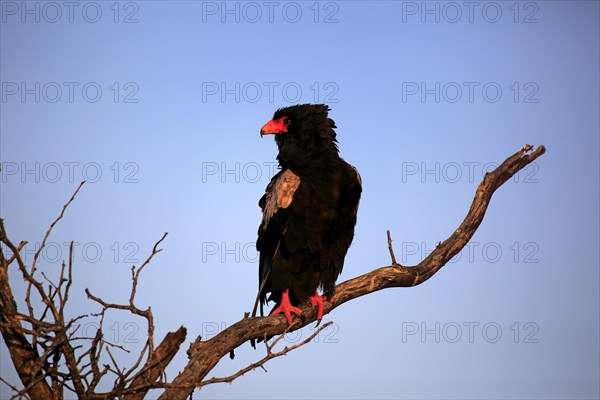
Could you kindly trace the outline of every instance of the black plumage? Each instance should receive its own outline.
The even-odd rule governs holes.
[[[329,106],[305,104],[278,109],[272,119],[262,127],[261,134],[274,134],[279,153],[277,157],[282,170],[273,177],[259,203],[263,213],[263,218],[259,228],[256,246],[260,253],[259,266],[259,297],[261,305],[271,300],[277,304],[273,312],[283,312],[291,325],[291,313],[299,314],[300,310],[295,307],[308,301],[319,308],[319,320],[323,313],[323,300],[332,300],[335,282],[342,270],[346,254],[353,238],[358,206],[362,190],[360,176],[355,168],[340,158],[337,145],[334,121],[328,117]],[[323,290],[323,296],[318,295],[317,288]]]

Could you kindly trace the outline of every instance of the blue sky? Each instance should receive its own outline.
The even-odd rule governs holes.
[[[382,291],[348,303],[324,318],[335,323],[312,343],[232,383],[204,387],[199,395],[205,398],[570,398],[599,398],[599,136],[599,2],[410,2],[378,1],[236,2],[165,1],[44,3],[1,1],[0,100],[1,215],[13,241],[28,240],[27,259],[80,180],[89,180],[50,239],[42,267],[51,274],[67,255],[66,241],[77,241],[72,300],[67,312],[72,316],[99,310],[84,297],[84,287],[112,302],[126,302],[130,292],[129,268],[144,260],[165,230],[169,232],[160,253],[142,275],[137,297],[139,308],[153,307],[157,340],[182,325],[188,327],[188,343],[200,334],[207,339],[251,310],[257,289],[256,232],[261,217],[257,203],[275,168],[276,147],[271,137],[259,138],[259,130],[278,107],[305,102],[327,102],[336,123],[342,156],[361,171],[364,189],[356,232],[340,282],[390,263],[384,231],[392,231],[398,261],[414,266],[461,223],[483,173],[528,143],[547,146],[548,152],[497,191],[482,225],[462,254],[423,286]],[[144,339],[144,322],[123,313],[110,313],[105,322],[105,334],[117,343],[138,350]],[[264,351],[242,346],[233,361],[225,358],[209,376],[225,376],[262,357]],[[18,382],[3,343],[0,347],[2,377]],[[167,372],[173,378],[186,364],[185,344]],[[14,292],[22,300],[23,280],[12,270]],[[309,327],[285,340],[288,345],[307,337],[313,330]],[[96,323],[90,319],[81,327],[93,332]],[[118,354],[124,364],[134,362],[130,355]],[[0,387],[0,398],[10,396],[6,387]]]

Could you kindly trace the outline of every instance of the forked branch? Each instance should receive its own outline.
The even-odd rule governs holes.
[[[157,248],[166,237],[167,232],[155,244],[150,255],[139,268],[133,267],[131,271],[132,286],[128,303],[124,305],[109,303],[93,295],[86,289],[87,296],[102,306],[102,312],[90,316],[99,318],[99,326],[94,337],[81,337],[76,334],[79,328],[75,323],[91,315],[82,315],[66,320],[64,312],[73,280],[73,241],[69,247],[68,265],[64,260],[59,270],[50,268],[48,274],[44,271],[39,272],[38,258],[53,230],[77,195],[84,183],[83,181],[64,206],[60,215],[51,223],[29,268],[20,255],[27,242],[23,241],[17,246],[10,241],[3,222],[0,218],[0,283],[0,330],[23,385],[22,390],[4,380],[0,381],[14,392],[13,398],[48,399],[63,399],[67,390],[80,399],[111,399],[117,397],[129,399],[142,399],[150,388],[161,388],[168,384],[165,374],[165,369],[179,349],[186,336],[185,327],[168,334],[158,347],[154,349],[154,325],[151,309],[141,310],[134,303],[136,291],[141,272],[161,250]],[[103,336],[103,320],[107,309],[121,309],[145,318],[148,324],[148,338],[135,363],[128,369],[117,364],[110,348],[130,352],[122,346],[106,341]],[[19,313],[9,280],[9,266],[15,262],[27,285],[25,297],[27,314]],[[117,376],[113,389],[104,393],[97,393],[95,389],[108,372]],[[32,294],[38,294],[42,304],[41,312],[33,307]],[[112,364],[102,364],[102,355],[108,356]],[[4,254],[5,247],[12,254]],[[50,272],[58,275],[54,280]],[[85,350],[85,341],[90,346]]]
[[[280,340],[284,338],[287,331],[281,334],[271,342],[264,340],[267,355],[262,359],[243,368],[236,373],[226,377],[215,378],[211,378],[202,382],[201,386],[217,383],[229,383],[248,372],[258,368],[264,369],[264,365],[270,360],[285,355],[291,351],[296,349],[308,343],[318,336],[321,331],[333,324],[334,323],[330,321],[316,329],[314,333],[304,340],[289,347],[285,347],[281,350],[277,352],[273,352],[274,348]]]
[[[2,220],[0,218],[0,240],[12,254],[5,255],[0,245],[0,329],[24,387],[20,389],[0,379],[16,392],[15,398],[25,394],[31,399],[62,399],[65,388],[75,393],[79,398],[94,399],[124,398],[128,400],[140,400],[153,388],[165,389],[160,399],[185,400],[194,389],[213,383],[230,382],[253,369],[260,368],[271,359],[285,354],[309,342],[331,323],[323,325],[306,340],[275,353],[273,348],[287,332],[299,329],[315,321],[317,316],[309,304],[302,306],[304,320],[295,316],[291,327],[282,315],[263,317],[244,318],[207,341],[197,338],[188,349],[189,362],[174,380],[168,382],[164,372],[185,339],[186,331],[184,327],[166,335],[160,345],[154,348],[154,326],[151,309],[141,310],[134,303],[140,273],[160,250],[159,246],[166,234],[155,244],[151,254],[141,266],[131,270],[132,286],[128,302],[124,304],[109,303],[85,290],[88,297],[103,307],[100,315],[100,326],[94,338],[78,338],[68,332],[73,323],[89,316],[83,315],[65,322],[64,311],[72,281],[72,244],[69,253],[69,261],[60,268],[58,283],[43,275],[50,285],[47,291],[36,276],[38,256],[53,228],[61,218],[81,187],[81,184],[48,230],[29,269],[19,254],[27,242],[16,245],[9,240]],[[458,228],[427,257],[415,266],[409,267],[397,264],[393,250],[391,236],[388,230],[388,248],[393,264],[383,267],[336,285],[335,304],[325,302],[324,314],[353,299],[385,288],[416,286],[428,280],[466,245],[482,222],[493,193],[520,170],[546,152],[544,146],[539,146],[534,152],[529,144],[506,159],[495,171],[487,173],[477,189],[468,213]],[[109,348],[121,348],[104,340],[102,334],[102,323],[105,312],[110,309],[124,310],[145,318],[148,323],[148,340],[133,366],[127,369],[115,363]],[[244,343],[268,337],[277,337],[269,345],[265,339],[266,354],[263,358],[228,377],[205,379],[207,375],[222,358]],[[8,268],[15,261],[27,284],[26,304],[28,313],[19,313],[8,279]],[[116,374],[115,386],[111,392],[98,393],[94,390],[100,381],[109,372]],[[46,308],[37,316],[30,301],[33,287]],[[114,364],[100,367],[100,355],[104,349]],[[88,339],[89,347],[84,353],[76,353],[81,346],[74,345],[81,339]]]
[[[493,171],[487,173],[477,189],[471,206],[464,220],[449,238],[439,244],[433,252],[416,266],[408,267],[396,264],[380,268],[336,285],[335,304],[325,303],[325,314],[351,300],[382,289],[394,287],[409,287],[419,285],[431,277],[467,244],[481,223],[494,191],[527,165],[545,153],[545,146],[540,146],[532,152],[532,146],[527,145],[507,159]],[[221,358],[245,342],[267,336],[280,335],[288,329],[285,317],[281,315],[264,317],[245,318],[221,332],[209,340],[204,342],[199,338],[191,345],[189,353],[190,359],[186,367],[173,381],[173,386],[169,388],[161,395],[160,400],[184,400],[195,387],[202,386],[206,376]],[[297,317],[293,319],[292,331],[314,322],[317,316],[308,304],[301,308],[306,317],[304,321]]]

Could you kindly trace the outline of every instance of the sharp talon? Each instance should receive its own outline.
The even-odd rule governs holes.
[[[309,301],[312,306],[312,308],[318,307],[317,314],[317,318],[319,321],[322,319],[324,311],[324,302],[328,300],[326,296],[322,296],[317,293],[316,291],[315,295],[309,297]],[[328,301],[333,302],[333,298],[332,300]]]
[[[291,313],[301,316],[303,312],[299,308],[292,306],[292,305],[289,299],[289,289],[286,289],[282,294],[280,305],[269,314],[274,315],[280,313],[284,314],[288,323],[288,325],[292,325],[292,317]]]

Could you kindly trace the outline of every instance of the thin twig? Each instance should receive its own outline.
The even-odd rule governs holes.
[[[132,287],[128,305],[113,304],[93,295],[86,289],[88,297],[102,306],[100,329],[88,350],[76,358],[74,353],[82,346],[74,346],[75,340],[82,339],[67,331],[80,316],[65,325],[63,313],[72,279],[72,246],[71,242],[67,279],[64,263],[60,273],[60,281],[56,284],[48,279],[51,289],[47,290],[34,275],[38,258],[54,226],[61,218],[81,187],[82,183],[48,230],[31,268],[26,266],[20,255],[25,242],[21,242],[18,247],[8,240],[2,220],[0,220],[0,239],[13,253],[9,260],[2,253],[0,273],[8,270],[7,262],[16,260],[28,287],[26,299],[29,315],[20,314],[14,306],[8,321],[0,321],[3,334],[8,329],[19,335],[32,334],[37,343],[29,358],[20,357],[38,374],[30,380],[24,380],[26,387],[18,392],[13,398],[26,396],[50,378],[54,391],[70,390],[80,398],[95,399],[121,398],[126,394],[138,394],[152,388],[167,388],[160,398],[183,399],[195,388],[214,383],[230,382],[250,371],[264,366],[270,359],[281,356],[309,342],[332,322],[324,324],[306,340],[277,352],[272,351],[289,329],[294,330],[314,321],[315,316],[308,304],[301,306],[307,318],[291,327],[282,315],[243,319],[207,341],[197,340],[189,347],[189,363],[176,379],[167,384],[164,372],[171,350],[176,351],[180,346],[167,346],[165,355],[157,348],[156,359],[152,358],[154,349],[153,342],[154,327],[151,309],[139,310],[134,303],[139,276],[143,269],[160,250],[158,246],[165,238],[167,233],[155,244],[151,254],[139,268],[132,268]],[[464,221],[448,239],[440,243],[433,252],[415,267],[405,267],[397,264],[393,250],[391,235],[388,230],[388,246],[393,265],[377,269],[336,286],[336,304],[326,304],[325,314],[344,303],[353,299],[385,288],[415,286],[429,279],[459,251],[464,247],[480,225],[494,191],[523,168],[545,152],[543,145],[528,155],[532,148],[528,145],[504,161],[498,168],[487,174],[477,189],[474,199]],[[113,356],[111,347],[120,347],[104,341],[102,337],[102,324],[104,313],[109,308],[121,309],[146,318],[148,322],[148,340],[134,366],[128,370],[119,366]],[[227,377],[203,380],[221,358],[251,338],[265,338],[266,355],[260,360]],[[31,286],[35,287],[46,307],[54,315],[54,324],[34,318],[31,304]],[[94,393],[95,387],[103,376],[110,371],[117,376],[113,388],[109,393]],[[114,368],[107,364],[102,371],[98,366],[102,350],[106,350]],[[147,351],[147,364],[133,376],[128,378],[140,365]],[[156,377],[148,378],[145,372],[156,367]],[[270,344],[266,340],[266,336],[276,336]],[[24,328],[24,323],[31,323],[31,331]],[[65,365],[58,364],[64,354]],[[61,304],[54,304],[57,294]],[[91,363],[85,364],[86,354]],[[92,378],[92,384],[88,383],[88,377]],[[37,349],[43,353],[40,357]],[[52,398],[44,394],[43,398]]]
[[[475,193],[475,197],[464,221],[453,234],[415,267],[397,266],[387,266],[376,269],[337,285],[335,289],[335,304],[325,303],[324,314],[351,300],[383,289],[395,287],[412,287],[423,283],[431,277],[467,244],[483,219],[493,193],[498,188],[519,171],[546,152],[544,146],[540,146],[529,154],[531,147],[525,146],[507,159],[493,171],[487,174]],[[222,358],[232,350],[251,340],[281,334],[288,326],[285,316],[277,315],[266,317],[244,318],[210,339],[203,342],[200,337],[191,344],[188,352],[189,360],[186,366],[172,382],[175,386],[184,386],[199,385]],[[190,394],[191,389],[168,389],[159,396],[159,400],[183,400]],[[298,319],[294,328],[299,328],[315,321],[316,316],[309,304],[300,307],[306,317],[301,323]]]
[[[334,322],[330,321],[320,327],[311,335],[305,340],[290,347],[286,347],[278,352],[272,352],[272,350],[277,343],[284,337],[286,333],[280,335],[269,345],[265,340],[267,355],[257,362],[251,364],[232,375],[225,377],[211,378],[200,383],[199,387],[205,386],[210,384],[219,383],[229,383],[248,372],[260,367],[264,369],[264,364],[270,360],[285,355],[291,351],[296,349],[310,342],[323,330],[330,326]]]
[[[17,393],[21,392],[20,391],[17,387],[11,384],[3,378],[0,375],[0,382],[4,383],[7,386],[13,391]]]
[[[30,398],[27,395],[28,390],[37,384],[45,379],[45,375],[39,375],[39,376],[32,380],[32,382],[10,398],[9,400],[12,400],[20,398]]]
[[[392,265],[395,266],[399,265],[396,260],[393,249],[392,245],[392,241],[391,237],[390,230],[387,230],[387,237],[388,247],[390,254],[392,262]]]
[[[67,282],[66,284],[62,301],[59,311],[62,316],[65,307],[68,300],[70,287],[73,281],[72,278],[73,256],[73,247],[74,243],[72,240],[70,243],[69,250],[68,273]],[[62,284],[62,271],[61,273],[61,286]]]
[[[29,242],[26,241],[21,241],[17,247],[17,252],[20,252],[23,247]],[[11,264],[16,258],[16,255],[14,254],[7,260],[6,264],[7,266]],[[1,246],[0,248],[0,253],[1,251]]]
[[[60,214],[51,224],[45,235],[39,248],[35,254],[33,259],[32,266],[30,274],[33,275],[35,271],[36,267],[37,261],[42,250],[44,249],[46,242],[50,235],[54,227],[63,217],[68,207],[72,202],[86,181],[82,181],[79,185],[76,190],[71,197],[64,206]]]
[[[86,181],[82,181],[75,191],[71,197],[64,206],[60,214],[52,223],[46,233],[39,248],[35,254],[33,258],[31,269],[29,274],[33,279],[36,269],[37,261],[42,250],[45,248],[46,242],[50,235],[54,227],[63,217],[68,207],[73,201],[85,182]],[[30,297],[31,287],[33,283],[31,280],[28,280],[28,284],[27,288],[26,297],[31,318],[33,315],[33,309],[30,303]]]

